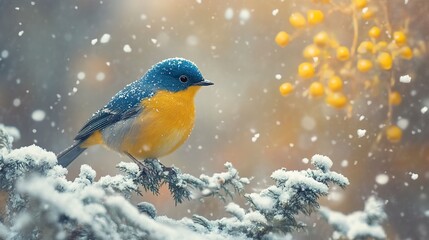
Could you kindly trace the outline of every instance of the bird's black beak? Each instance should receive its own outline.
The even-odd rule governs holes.
[[[206,86],[213,85],[214,83],[210,81],[206,80],[202,80],[204,81],[197,82],[192,85],[197,86]]]

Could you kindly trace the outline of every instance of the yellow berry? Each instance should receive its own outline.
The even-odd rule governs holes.
[[[380,27],[379,29],[377,26],[373,26],[368,32],[368,35],[372,38],[376,39],[379,38],[379,37],[381,33]]]
[[[357,63],[357,69],[362,72],[367,72],[372,69],[373,65],[371,61],[366,59],[359,59]]]
[[[368,7],[370,8],[364,8],[362,11],[362,17],[364,20],[368,20],[374,16],[376,11],[375,9]]]
[[[341,46],[342,47],[338,47],[336,51],[336,55],[337,59],[341,61],[345,61],[349,59],[350,55],[349,50],[347,47]]]
[[[353,2],[355,6],[355,7],[359,8],[363,8],[367,6],[367,0],[353,0]]]
[[[322,11],[318,10],[309,10],[307,13],[307,20],[309,24],[314,25],[321,23],[324,19],[324,15]]]
[[[382,41],[378,42],[376,46],[376,50],[382,50],[387,48],[388,44],[386,41]]]
[[[377,58],[377,61],[380,67],[385,70],[390,70],[392,67],[393,61],[392,57],[389,53],[385,52],[383,52],[379,54]]]
[[[334,76],[330,78],[328,82],[328,86],[331,91],[339,91],[341,90],[343,86],[343,82],[340,77],[336,76]]]
[[[275,38],[275,42],[281,47],[283,47],[287,46],[290,40],[290,37],[288,33],[284,31],[280,31],[276,36]]]
[[[303,56],[306,58],[311,58],[318,57],[320,54],[320,50],[316,45],[312,44],[307,46],[306,46],[303,51]]]
[[[306,23],[306,19],[305,18],[302,14],[298,12],[295,12],[291,14],[289,18],[289,21],[292,26],[296,28],[301,28],[305,27]]]
[[[314,36],[313,40],[316,45],[322,47],[326,46],[329,42],[329,38],[328,34],[324,31],[323,31],[321,32],[320,32]]]
[[[392,126],[387,127],[386,132],[386,136],[389,141],[393,143],[399,142],[401,140],[402,136],[402,131],[399,127],[395,125],[390,125]]]
[[[318,97],[323,95],[324,93],[324,85],[323,87],[322,83],[318,82],[314,82],[310,85],[309,90],[309,94],[314,97]]]
[[[395,105],[395,106],[399,105],[402,101],[402,98],[399,92],[395,91],[392,91],[389,95],[389,102],[391,105]]]
[[[393,38],[395,42],[398,46],[401,46],[405,44],[407,40],[407,38],[406,34],[402,31],[395,31],[393,35]]]
[[[312,64],[308,62],[304,62],[300,64],[298,68],[298,74],[301,78],[305,79],[312,78],[314,76],[315,70],[313,64]]]
[[[341,108],[345,106],[346,106],[347,102],[347,98],[346,97],[343,93],[339,92],[334,92],[336,93],[329,94],[326,99],[326,103],[331,106],[337,108]]]
[[[374,44],[372,42],[368,41],[362,41],[359,46],[358,49],[358,53],[362,54],[367,53],[374,53]]]
[[[282,96],[285,96],[292,92],[294,89],[293,85],[290,83],[284,83],[280,85],[279,90]]]
[[[405,46],[400,49],[400,54],[402,58],[409,60],[413,58],[413,53],[412,49],[408,46]]]

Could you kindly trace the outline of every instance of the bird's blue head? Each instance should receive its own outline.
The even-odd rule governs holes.
[[[147,72],[143,78],[143,81],[147,84],[151,85],[154,89],[171,91],[172,92],[176,92],[188,89],[189,87],[196,86],[204,86],[213,85],[213,83],[207,80],[205,80],[201,73],[195,64],[188,60],[181,58],[170,58],[156,64]]]

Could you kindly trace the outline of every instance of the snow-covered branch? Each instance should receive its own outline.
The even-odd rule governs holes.
[[[285,234],[295,229],[306,226],[295,218],[299,213],[310,214],[320,206],[317,201],[320,196],[328,195],[329,185],[331,183],[344,187],[349,184],[348,179],[340,174],[330,171],[333,162],[327,157],[319,155],[315,155],[312,159],[312,163],[316,169],[310,169],[303,171],[288,171],[285,169],[278,170],[272,173],[271,177],[275,182],[275,184],[258,192],[248,194],[244,195],[250,204],[250,208],[246,210],[233,203],[226,205],[226,211],[232,215],[232,218],[225,218],[218,220],[210,221],[200,216],[194,216],[194,221],[204,226],[209,230],[216,228],[226,232],[230,235],[234,235],[238,233],[243,234],[247,237],[255,239],[264,237],[268,234],[276,233]]]
[[[196,215],[178,220],[158,215],[154,206],[146,202],[140,203],[136,206],[128,200],[133,193],[140,193],[140,185],[146,190],[157,193],[162,183],[168,185],[174,199],[179,203],[183,200],[216,195],[222,198],[233,195],[234,191],[242,192],[249,179],[240,177],[237,170],[229,163],[225,164],[226,172],[196,177],[182,173],[179,169],[166,167],[156,160],[145,161],[142,166],[132,163],[121,163],[117,166],[123,174],[112,176],[103,176],[96,182],[96,173],[89,165],[82,165],[79,176],[71,182],[66,179],[67,170],[57,165],[56,156],[35,145],[12,150],[12,140],[0,126],[0,188],[9,193],[6,215],[0,224],[0,237],[6,239],[147,239],[246,239],[263,238],[270,239],[270,236],[281,236],[305,225],[296,219],[299,213],[310,214],[319,207],[317,198],[328,194],[330,183],[344,187],[348,184],[348,180],[340,174],[330,171],[333,162],[325,156],[315,155],[312,159],[313,169],[298,171],[276,170],[271,176],[274,184],[258,192],[244,194],[248,203],[246,209],[233,202],[227,204],[225,210],[232,216],[212,220]]]
[[[146,191],[151,191],[157,195],[162,184],[168,184],[169,189],[176,203],[181,203],[184,199],[188,200],[202,196],[209,196],[216,195],[223,199],[225,194],[232,197],[234,193],[230,190],[234,190],[241,193],[244,189],[244,185],[250,182],[248,178],[242,178],[238,175],[238,171],[233,167],[231,163],[225,163],[226,172],[216,173],[212,176],[208,176],[203,174],[198,178],[188,174],[182,173],[177,167],[166,167],[157,160],[155,158],[150,160],[145,160],[141,167],[139,168],[138,164],[121,162],[118,166],[119,170],[135,184],[143,186]]]
[[[321,207],[320,212],[321,214],[335,230],[333,234],[334,239],[344,238],[353,239],[385,239],[386,235],[382,226],[381,225],[384,220],[386,220],[387,216],[384,211],[384,202],[372,196],[367,199],[367,200],[363,211],[357,211],[347,215],[329,209],[325,207]]]

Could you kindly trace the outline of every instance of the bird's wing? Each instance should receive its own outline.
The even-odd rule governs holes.
[[[140,113],[143,108],[141,104],[142,100],[153,96],[154,91],[148,90],[137,81],[133,83],[128,85],[124,89],[117,93],[107,105],[103,108],[95,113],[82,128],[79,132],[75,138],[75,140],[85,140],[95,132],[103,129],[113,124],[118,122],[135,116]]]

